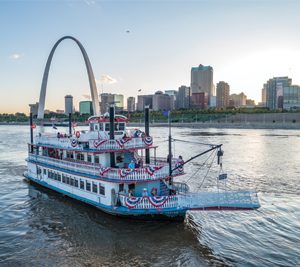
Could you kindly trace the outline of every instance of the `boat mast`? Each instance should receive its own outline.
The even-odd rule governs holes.
[[[168,147],[168,152],[169,168],[169,184],[171,187],[172,183],[172,177],[171,179],[172,171],[172,145],[171,128],[171,124],[170,111],[168,111],[168,120],[169,130]]]
[[[71,113],[69,113],[69,135],[71,136],[72,135],[71,126],[71,122],[72,116],[71,118]]]
[[[30,116],[30,144],[31,142],[30,148],[30,152],[33,153],[33,114],[31,111]]]
[[[146,137],[149,136],[150,136],[149,131],[149,106],[145,106],[144,112],[145,120],[145,133]],[[145,158],[146,164],[150,164],[150,151],[147,147],[145,150]]]
[[[114,104],[111,104],[109,108],[110,127],[110,140],[114,140],[114,123],[115,109]],[[115,166],[115,154],[114,152],[110,152],[110,157],[111,167],[114,168]]]

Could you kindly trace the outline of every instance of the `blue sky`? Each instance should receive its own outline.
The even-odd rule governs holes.
[[[54,43],[63,35],[71,35],[80,40],[89,55],[97,82],[98,92],[122,93],[126,96],[136,96],[140,88],[145,95],[159,90],[176,89],[181,85],[190,85],[190,70],[192,66],[211,65],[214,69],[214,83],[223,80],[229,83],[232,93],[244,92],[248,97],[259,101],[263,83],[273,76],[290,76],[295,84],[300,84],[300,1],[278,1],[274,0],[248,1],[207,0],[199,1],[105,1],[0,1],[0,93],[0,113],[6,112],[11,113],[19,111],[29,113],[28,104],[38,101],[42,77],[47,58]],[[82,56],[77,46],[71,40],[65,40],[57,49],[52,62],[47,88],[46,107],[51,110],[64,109],[64,96],[71,93],[74,97],[75,104],[90,94],[87,76]],[[101,80],[102,75],[109,75],[112,79],[110,83]]]

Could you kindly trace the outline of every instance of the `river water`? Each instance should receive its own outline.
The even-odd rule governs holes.
[[[144,222],[120,219],[105,214],[94,208],[52,192],[33,187],[23,180],[22,174],[26,169],[25,161],[29,136],[29,128],[24,126],[0,126],[0,266],[212,266],[300,266],[300,132],[295,130],[204,129],[172,128],[173,137],[186,142],[176,141],[173,145],[173,155],[182,155],[185,160],[205,149],[200,143],[222,143],[224,152],[223,171],[229,174],[226,188],[253,188],[257,190],[262,207],[255,211],[195,211],[188,214],[184,223],[164,222]],[[193,191],[216,187],[215,175],[219,172],[218,166],[209,162],[214,156],[207,155],[187,165],[186,172],[190,173],[178,179],[182,181],[187,181]],[[159,146],[156,155],[167,156],[167,128],[152,128],[151,133]],[[207,170],[209,166],[211,170],[206,176]],[[34,198],[31,192],[35,192]]]

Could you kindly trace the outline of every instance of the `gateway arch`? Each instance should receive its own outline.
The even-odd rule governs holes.
[[[48,78],[52,58],[57,47],[62,41],[66,39],[70,39],[74,41],[79,47],[83,56],[87,70],[90,87],[92,100],[93,105],[94,115],[100,115],[100,111],[98,94],[92,67],[87,54],[82,44],[75,38],[71,36],[64,36],[57,41],[53,47],[48,57],[46,65],[44,72],[43,77],[40,94],[38,112],[38,119],[43,119],[44,115],[45,101]]]

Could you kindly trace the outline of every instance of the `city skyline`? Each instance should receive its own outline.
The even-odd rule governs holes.
[[[297,15],[300,8],[300,3],[296,1],[212,1],[186,2],[133,2],[64,1],[60,2],[0,2],[0,21],[4,38],[0,55],[0,88],[2,97],[0,101],[0,113],[29,112],[28,104],[38,102],[44,68],[51,48],[58,39],[65,35],[72,35],[80,40],[88,53],[97,83],[98,94],[107,93],[123,94],[125,98],[142,94],[151,94],[158,90],[177,90],[182,85],[190,86],[190,74],[191,68],[200,64],[213,66],[214,72],[214,84],[220,81],[229,82],[231,93],[243,92],[250,98],[260,102],[262,85],[269,79],[278,76],[290,76],[293,80],[293,84],[300,84],[300,39],[296,32],[300,25],[300,20]],[[66,41],[56,50],[50,70],[46,104],[47,109],[56,110],[64,106],[64,96],[70,94],[74,96],[74,106],[84,99],[84,95],[89,95],[88,79],[80,51],[72,42]]]

